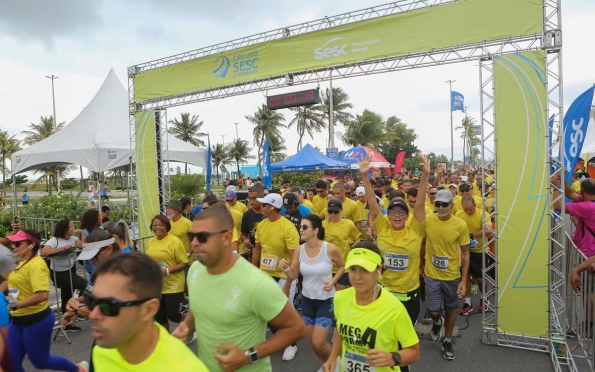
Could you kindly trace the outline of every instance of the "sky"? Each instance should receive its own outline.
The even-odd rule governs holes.
[[[253,34],[381,4],[381,1],[347,0],[328,2],[307,0],[293,1],[277,1],[261,0],[257,2],[189,0],[124,0],[66,1],[0,0],[0,128],[22,139],[21,131],[27,130],[30,123],[38,123],[40,116],[51,116],[52,110],[51,74],[59,77],[55,81],[56,116],[59,122],[70,123],[91,100],[112,68],[126,87],[126,67]],[[344,88],[354,106],[351,112],[357,115],[367,108],[386,117],[395,115],[415,130],[419,137],[415,143],[422,152],[450,155],[450,121],[448,80],[456,80],[452,89],[464,93],[469,115],[479,120],[479,87],[477,62],[470,62],[429,68],[416,69],[334,81],[333,86]],[[566,107],[583,91],[595,83],[595,51],[588,42],[595,33],[595,2],[591,0],[565,0],[563,4],[563,53],[564,99]],[[262,92],[168,109],[168,120],[180,117],[181,112],[189,112],[204,121],[203,131],[210,134],[212,143],[228,142],[235,138],[236,122],[239,136],[252,142],[252,125],[245,119],[245,115],[252,115],[266,99]],[[295,153],[297,144],[295,128],[283,130],[288,155]],[[304,142],[325,148],[328,134],[324,132],[311,139],[306,137]],[[462,158],[460,132],[455,134],[455,158]],[[454,111],[454,124],[458,126],[464,114]],[[297,88],[272,90],[270,94],[286,93]],[[337,138],[336,143],[341,151],[349,148]],[[289,123],[292,113],[288,110],[281,110]],[[317,87],[313,85],[300,86],[299,90]],[[326,81],[320,88],[329,87]],[[78,171],[69,176],[78,177]]]

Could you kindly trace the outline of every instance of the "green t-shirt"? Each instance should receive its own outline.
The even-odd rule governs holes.
[[[94,370],[98,372],[111,372],[116,371],[120,372],[161,371],[166,371],[171,370],[174,365],[176,370],[199,372],[209,372],[205,366],[190,349],[179,340],[171,335],[159,324],[155,323],[159,330],[159,339],[155,348],[151,355],[144,361],[135,365],[128,363],[116,348],[110,349],[95,346],[92,351]]]
[[[240,348],[245,350],[263,343],[266,339],[266,323],[278,316],[287,303],[287,298],[278,285],[271,277],[244,259],[240,257],[232,268],[224,274],[214,275],[208,273],[206,267],[196,260],[190,268],[187,281],[188,287],[190,308],[196,320],[196,326],[198,353],[210,372],[223,371],[214,357],[217,343],[224,344],[233,344]],[[238,371],[245,372],[257,371],[262,372],[272,371],[270,358],[266,357],[253,364],[243,367]]]

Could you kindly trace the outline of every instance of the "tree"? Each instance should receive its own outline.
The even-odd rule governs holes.
[[[320,133],[325,127],[325,115],[319,111],[315,109],[314,105],[308,105],[291,108],[289,109],[295,113],[294,119],[289,123],[288,128],[295,125],[298,136],[297,152],[302,149],[302,139],[306,132],[313,139],[314,133]]]
[[[254,159],[254,156],[250,154],[253,149],[249,145],[248,140],[243,140],[238,138],[232,141],[226,148],[228,155],[229,153],[230,158],[234,160],[237,166],[238,178],[240,174],[240,164],[246,164],[248,159]]]
[[[14,153],[21,150],[19,140],[15,139],[16,135],[10,136],[7,131],[0,130],[0,151],[2,158],[2,191],[4,196],[6,196],[6,175],[7,171],[5,159],[10,156]]]
[[[406,151],[406,158],[414,157],[419,151],[414,142],[418,137],[413,128],[409,128],[406,123],[403,123],[397,116],[391,116],[386,121],[384,130],[385,135],[378,147],[378,149],[384,156],[387,160],[392,161],[396,158],[397,154],[401,151]]]
[[[220,184],[219,171],[220,166],[225,172],[225,166],[231,163],[231,159],[227,151],[226,147],[221,144],[217,143],[218,144],[212,145],[212,150],[211,154],[213,167],[216,169],[217,182],[218,186]]]
[[[356,115],[355,119],[345,124],[346,130],[342,137],[342,141],[346,144],[352,146],[367,146],[378,146],[386,135],[384,131],[385,127],[382,117],[378,114],[366,109],[361,115]]]
[[[273,163],[278,162],[286,159],[287,155],[283,152],[286,148],[282,138],[278,137],[271,137],[269,140],[269,150],[270,162]]]
[[[281,128],[286,128],[286,126],[283,122],[285,119],[284,115],[276,111],[269,110],[265,103],[257,109],[253,116],[244,116],[247,120],[255,125],[253,130],[254,140],[254,144],[258,149],[258,162],[257,162],[262,174],[262,150],[266,137],[271,141],[278,140],[279,144],[281,141]]]
[[[336,123],[346,124],[353,119],[353,115],[345,110],[352,109],[353,105],[349,101],[349,96],[341,87],[336,87],[332,89],[333,107],[333,126],[336,126]],[[321,104],[315,107],[315,109],[324,113],[329,124],[329,136],[328,147],[330,147],[331,142],[330,137],[331,137],[330,133],[331,129],[330,124],[330,89],[322,90]]]
[[[36,124],[32,123],[29,125],[30,131],[22,131],[21,133],[25,135],[25,137],[22,142],[27,146],[40,142],[49,137],[63,128],[65,123],[63,122],[55,125],[53,116],[46,117],[40,116],[40,123]],[[37,171],[34,173],[45,173],[39,179],[45,179],[48,193],[51,194],[50,182],[53,174],[55,178],[57,169],[50,169],[53,167],[47,167]]]
[[[476,123],[476,119],[473,118],[466,115],[461,122],[461,126],[456,127],[455,130],[462,130],[460,137],[463,141],[463,161],[465,165],[465,158],[468,153],[470,156],[470,160],[472,159],[471,152],[472,146],[477,145],[478,141],[476,135],[474,126]]]
[[[204,121],[199,121],[199,115],[193,115],[190,118],[190,113],[186,112],[181,114],[181,121],[176,118],[168,122],[173,126],[168,128],[168,132],[170,133],[182,141],[190,143],[198,147],[205,147],[206,143],[199,138],[207,136],[206,133],[199,132],[204,124]],[[185,163],[185,174],[187,174],[187,163]]]

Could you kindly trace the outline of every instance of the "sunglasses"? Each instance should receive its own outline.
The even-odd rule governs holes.
[[[90,311],[92,311],[98,305],[100,311],[104,316],[113,317],[118,316],[121,308],[124,307],[137,306],[146,302],[154,298],[147,298],[139,300],[128,301],[120,302],[122,301],[117,301],[111,298],[98,298],[89,293],[83,294]]]
[[[301,225],[300,228],[300,230],[304,230],[304,231],[310,228],[314,228],[312,226],[306,225]]]
[[[402,216],[407,215],[407,212],[403,210],[399,209],[392,209],[387,211],[387,214],[391,216],[397,215]]]
[[[23,240],[23,241],[14,242],[13,244],[13,248],[14,246],[15,248],[20,246],[22,244],[27,242]]]
[[[334,211],[328,210],[328,214],[338,214],[341,212],[337,211],[332,210]]]
[[[188,238],[190,242],[194,241],[195,237],[197,239],[199,243],[206,243],[210,236],[211,236],[224,233],[229,232],[229,230],[220,230],[218,231],[213,232],[209,232],[203,231],[194,233],[189,231],[187,234]]]
[[[450,205],[450,203],[442,202],[435,202],[434,205],[435,207],[448,208]]]

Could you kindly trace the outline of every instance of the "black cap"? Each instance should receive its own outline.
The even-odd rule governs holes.
[[[404,201],[400,199],[395,199],[390,202],[387,208],[387,210],[388,210],[394,207],[399,207],[409,213],[409,208],[405,201]]]
[[[329,200],[327,210],[330,211],[340,211],[342,208],[342,203],[339,199],[335,198],[333,198]]]
[[[299,201],[297,196],[293,193],[292,192],[288,192],[284,194],[283,199],[283,206],[286,207],[295,205],[299,205]]]
[[[459,191],[470,191],[471,189],[471,185],[468,183],[461,183],[459,186]]]

